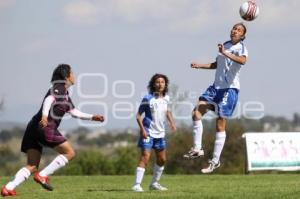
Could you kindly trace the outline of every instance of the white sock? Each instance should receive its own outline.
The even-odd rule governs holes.
[[[193,136],[194,146],[195,150],[199,150],[202,149],[202,140],[203,128],[202,121],[200,120],[196,120],[198,121],[193,121]]]
[[[23,182],[28,179],[31,174],[31,172],[26,168],[24,167],[20,169],[16,174],[13,180],[9,182],[6,186],[7,189],[9,190],[13,190],[19,185]]]
[[[39,173],[39,175],[43,177],[48,176],[52,174],[59,169],[63,167],[68,163],[68,159],[63,155],[58,155],[52,162]]]
[[[225,131],[223,132],[217,132],[216,134],[216,138],[214,146],[213,156],[212,161],[217,164],[218,163],[219,163],[220,158],[223,147],[225,143],[226,136],[226,132]]]
[[[159,166],[156,164],[155,163],[153,170],[153,176],[151,184],[157,183],[160,179],[164,169],[164,166]]]
[[[141,184],[144,174],[145,170],[145,168],[139,167],[137,167],[136,170],[136,175],[135,184]]]

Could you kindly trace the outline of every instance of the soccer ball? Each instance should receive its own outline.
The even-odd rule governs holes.
[[[248,1],[244,3],[240,6],[239,14],[240,12],[240,15],[243,19],[247,21],[251,21],[255,19],[258,15],[259,13],[259,8],[255,2],[253,1]]]

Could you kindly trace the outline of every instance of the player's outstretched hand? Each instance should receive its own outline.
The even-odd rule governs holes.
[[[218,44],[218,48],[220,53],[224,54],[225,51],[224,46],[223,44]]]
[[[198,69],[199,68],[197,63],[193,62],[191,64],[191,68],[195,68]]]
[[[191,63],[191,68],[196,68],[197,69],[201,68],[198,63],[194,62]]]
[[[98,121],[103,122],[105,120],[104,116],[98,115],[94,115],[92,118],[93,121]]]
[[[147,132],[143,129],[140,130],[140,135],[143,139],[147,139],[148,137],[148,136]]]

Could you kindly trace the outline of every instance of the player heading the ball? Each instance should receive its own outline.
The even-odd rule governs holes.
[[[202,117],[210,110],[215,112],[217,116],[216,123],[216,135],[212,157],[212,159],[208,161],[208,167],[201,169],[202,173],[210,173],[220,166],[220,157],[225,142],[226,134],[225,130],[226,124],[226,119],[232,116],[233,113],[238,100],[238,95],[240,88],[239,78],[242,67],[247,61],[248,53],[244,41],[246,33],[246,26],[242,23],[237,23],[232,28],[230,34],[230,40],[218,45],[218,54],[215,62],[205,64],[193,62],[190,66],[195,69],[216,69],[214,83],[210,86],[207,89],[199,98],[198,103],[195,107],[192,113],[193,123],[193,139],[194,143],[192,149],[183,157],[190,159],[196,158],[204,155],[204,152],[202,148],[202,134],[203,132]]]

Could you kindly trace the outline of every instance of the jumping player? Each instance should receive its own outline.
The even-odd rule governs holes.
[[[52,85],[44,98],[41,108],[28,124],[22,140],[21,151],[27,154],[27,165],[19,170],[16,174],[13,180],[1,188],[1,196],[16,196],[16,187],[26,180],[33,173],[35,173],[34,180],[47,190],[52,191],[53,187],[49,183],[49,176],[59,169],[63,167],[71,160],[75,157],[75,153],[71,145],[66,139],[58,130],[61,120],[65,113],[70,113],[74,117],[86,120],[90,120],[104,122],[104,117],[100,115],[92,115],[81,112],[75,108],[69,96],[68,89],[71,86],[75,83],[75,77],[69,65],[65,64],[60,64],[54,70],[51,81]],[[38,172],[43,146],[45,146],[53,149],[60,154],[47,166],[42,170]]]
[[[168,189],[160,185],[158,182],[160,179],[163,172],[166,159],[165,123],[166,119],[167,119],[173,132],[177,131],[176,130],[176,126],[171,113],[170,106],[170,98],[167,94],[168,90],[168,85],[169,81],[166,75],[160,74],[155,74],[149,82],[148,86],[149,94],[145,95],[139,107],[137,115],[137,122],[140,128],[140,137],[138,145],[141,149],[141,154],[138,166],[136,169],[136,174],[135,183],[131,190],[136,192],[140,192],[144,191],[141,185],[145,170],[150,158],[151,153],[151,149],[155,149],[156,158],[156,162],[153,169],[153,176],[152,181],[149,187],[150,190],[157,190],[164,191]],[[142,118],[142,114],[145,114],[143,120]]]
[[[193,159],[204,155],[204,152],[202,148],[202,138],[203,128],[201,119],[205,113],[209,110],[215,111],[218,116],[216,120],[216,137],[214,146],[213,157],[208,163],[208,167],[201,169],[202,173],[210,173],[220,166],[220,157],[225,141],[226,135],[225,130],[226,122],[226,118],[229,118],[233,113],[238,100],[238,95],[240,87],[239,78],[240,71],[242,67],[246,62],[248,56],[248,52],[243,41],[244,41],[246,33],[246,26],[242,23],[236,23],[233,27],[230,33],[230,40],[222,44],[218,44],[218,49],[219,53],[215,62],[207,64],[196,63],[192,62],[191,67],[197,69],[216,69],[214,84],[208,88],[200,97],[197,105],[192,112],[193,124],[193,135],[194,145],[188,153],[183,156],[186,158]]]

